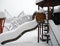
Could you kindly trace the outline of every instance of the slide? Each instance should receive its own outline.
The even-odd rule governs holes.
[[[18,39],[25,33],[33,30],[37,27],[37,23],[35,19],[33,20],[20,25],[17,29],[7,32],[0,34],[0,46],[10,42],[14,41]]]

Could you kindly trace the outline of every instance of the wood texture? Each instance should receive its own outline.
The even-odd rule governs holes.
[[[0,33],[4,32],[3,31],[4,24],[5,20],[5,18],[0,18]]]
[[[36,17],[36,21],[39,23],[43,22],[45,18],[45,14],[43,13],[37,13]]]

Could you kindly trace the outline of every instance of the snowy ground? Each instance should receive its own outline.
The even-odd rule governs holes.
[[[2,46],[49,46],[46,42],[42,42],[41,39],[39,43],[37,41],[37,34],[38,36],[37,32],[38,34],[37,30],[37,29],[30,32],[25,33],[22,37],[15,41],[8,43]]]

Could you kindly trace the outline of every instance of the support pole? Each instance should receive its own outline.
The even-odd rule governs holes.
[[[39,28],[40,24],[38,24],[38,44],[39,42]]]

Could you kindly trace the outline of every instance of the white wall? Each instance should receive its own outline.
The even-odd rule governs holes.
[[[3,10],[4,12],[5,8],[9,13],[10,14],[13,16],[17,16],[21,11],[23,11],[27,14],[33,14],[34,11],[38,11],[36,10],[38,9],[36,3],[35,5],[36,0],[0,0],[0,11]]]

